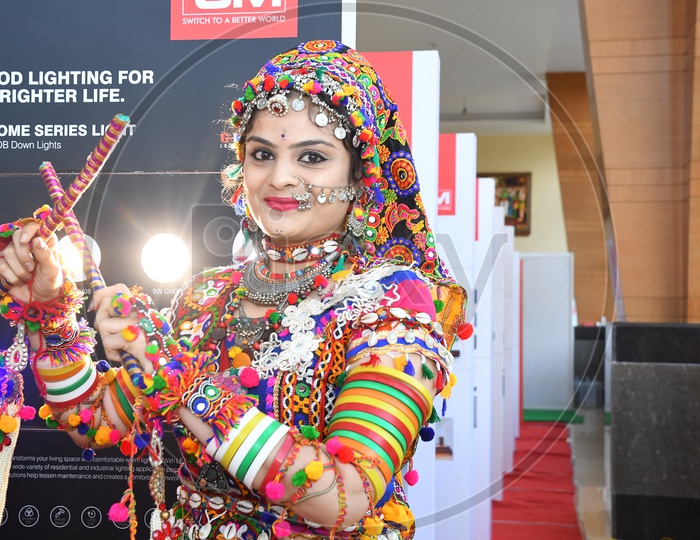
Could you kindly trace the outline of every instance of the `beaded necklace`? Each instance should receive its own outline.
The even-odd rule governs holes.
[[[330,236],[308,244],[285,247],[275,246],[267,236],[262,239],[263,251],[271,261],[290,263],[297,263],[318,260],[325,256],[335,252],[339,249],[341,244],[339,240],[340,234],[335,233]]]

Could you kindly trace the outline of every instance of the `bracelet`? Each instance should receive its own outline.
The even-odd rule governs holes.
[[[206,452],[220,463],[234,477],[244,483],[247,487],[252,488],[253,481],[269,456],[280,441],[286,436],[291,429],[263,413],[253,406],[239,419],[238,424],[233,427],[226,436],[223,442],[217,447],[214,440],[207,445]]]
[[[295,441],[294,437],[288,434],[287,436],[275,457],[260,485],[261,490],[266,489],[266,486],[272,482],[279,472],[284,461]]]
[[[299,504],[305,501],[318,496],[324,495],[331,491],[332,489],[336,487],[338,480],[337,472],[331,484],[326,488],[322,490],[314,492],[309,494],[305,494],[305,495],[296,500],[296,504]]]
[[[70,324],[73,317],[82,305],[82,294],[77,288],[74,282],[65,279],[57,297],[47,302],[41,302],[33,301],[26,304],[16,299],[6,295],[0,302],[0,314],[14,326],[21,320],[25,321],[28,329],[34,332],[40,331],[50,334],[59,334],[66,325]]]

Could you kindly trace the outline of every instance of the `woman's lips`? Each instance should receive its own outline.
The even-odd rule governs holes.
[[[269,208],[283,212],[298,209],[299,203],[295,199],[291,198],[286,198],[268,197],[263,200],[267,204]]]

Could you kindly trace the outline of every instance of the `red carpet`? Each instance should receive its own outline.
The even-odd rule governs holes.
[[[575,492],[570,448],[567,440],[568,430],[565,424],[558,423],[526,422],[521,425],[521,434],[516,442],[515,463],[514,471],[504,477],[503,501],[493,501],[492,512],[492,540],[582,540],[575,508]]]

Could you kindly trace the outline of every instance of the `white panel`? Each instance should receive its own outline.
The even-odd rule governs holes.
[[[421,193],[429,223],[433,224],[437,222],[438,160],[439,132],[440,59],[438,51],[413,51],[413,101],[411,137],[411,149],[421,187]]]
[[[415,163],[428,222],[432,225],[437,223],[437,193],[439,126],[439,56],[437,51],[413,51],[413,99],[411,149]],[[421,525],[416,531],[415,540],[432,540],[436,538],[434,520],[436,508],[436,486],[434,480],[437,476],[435,454],[435,441],[419,443],[414,459],[414,466],[423,479],[413,488],[407,488],[412,511]]]
[[[456,353],[454,371],[457,378],[457,385],[448,403],[445,417],[439,425],[446,424],[444,429],[438,427],[438,431],[449,431],[452,459],[437,459],[436,493],[437,515],[436,538],[473,538],[473,510],[468,503],[474,495],[474,472],[480,465],[474,458],[473,444],[474,402],[473,378],[474,373],[472,340],[462,342],[458,340],[453,348]],[[473,260],[476,202],[474,185],[476,174],[476,137],[472,134],[457,134],[455,167],[456,173],[455,198],[455,215],[439,215],[435,230],[440,256],[453,276],[469,291],[469,281],[473,272]]]
[[[492,340],[492,282],[490,278],[492,263],[487,257],[493,236],[492,232],[495,186],[493,179],[481,179],[476,180],[475,185],[478,195],[478,239],[475,244],[475,272],[470,278],[474,288],[473,300],[476,306],[475,319],[475,331],[471,342],[474,349],[474,362],[475,414],[476,426],[474,430],[474,459],[478,466],[474,471],[475,492],[481,501],[474,509],[474,539],[489,540],[491,536],[491,496],[494,491],[491,481],[491,470],[492,454],[491,439],[492,435],[491,424],[492,374],[491,370]]]
[[[520,426],[522,421],[521,400],[521,381],[522,377],[521,368],[521,361],[522,339],[521,331],[522,321],[522,310],[521,299],[522,295],[521,286],[521,256],[519,252],[514,252],[513,257],[513,304],[514,308],[513,313],[513,352],[512,363],[513,375],[511,378],[512,395],[514,396],[514,404],[515,412],[513,416],[514,434],[516,440],[520,434]]]
[[[515,427],[518,420],[518,407],[516,385],[518,378],[518,370],[515,362],[516,340],[516,323],[517,303],[514,296],[515,255],[514,250],[514,226],[505,226],[504,230],[508,237],[507,243],[503,246],[501,254],[503,258],[504,274],[504,314],[503,318],[504,336],[503,352],[504,372],[504,378],[503,387],[504,391],[503,440],[503,461],[502,468],[505,474],[513,470],[515,445]]]
[[[502,500],[503,471],[504,437],[504,344],[505,292],[504,255],[502,246],[495,261],[491,277],[493,306],[492,311],[492,324],[491,387],[492,432],[491,437],[492,443],[491,481],[493,486],[499,486],[499,490],[494,489],[493,500]],[[505,228],[504,224],[505,214],[503,206],[493,207],[493,235],[505,235]]]
[[[572,405],[573,385],[573,329],[571,316],[573,293],[573,257],[571,253],[521,254],[523,262],[523,396],[524,408],[567,409]]]
[[[357,21],[356,6],[356,0],[342,0],[341,31],[341,41],[346,45],[352,48],[356,48],[356,25]]]

